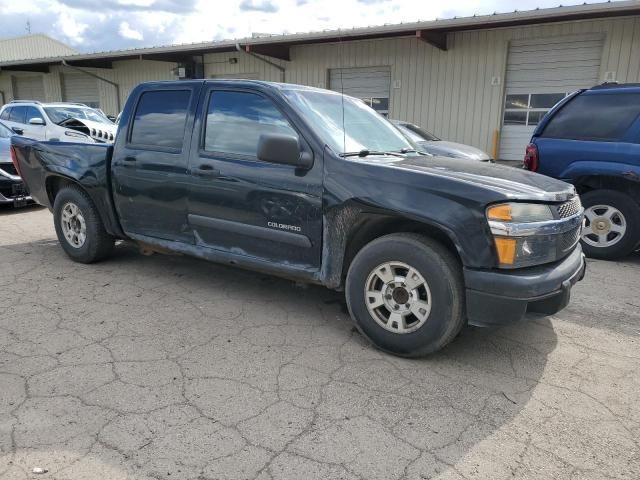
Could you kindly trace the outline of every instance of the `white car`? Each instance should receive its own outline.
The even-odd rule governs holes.
[[[83,104],[73,103],[43,103],[36,101],[15,100],[0,108],[0,120],[15,132],[21,135],[38,140],[51,141],[90,143],[113,143],[117,128],[104,114]]]

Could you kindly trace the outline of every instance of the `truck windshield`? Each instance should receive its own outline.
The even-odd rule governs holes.
[[[414,151],[415,147],[388,121],[360,100],[337,93],[298,89],[283,90],[284,95],[297,107],[331,149],[340,154],[351,154],[364,151],[373,152],[399,152]]]

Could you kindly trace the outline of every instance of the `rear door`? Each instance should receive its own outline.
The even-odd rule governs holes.
[[[23,137],[31,138],[37,140],[46,140],[46,125],[32,125],[28,123],[31,118],[39,118],[44,121],[39,111],[34,106],[21,105],[11,106],[8,113],[3,111],[3,116],[8,118],[3,119],[4,123],[11,128],[21,129]]]
[[[311,153],[309,145],[281,107],[270,96],[251,90],[208,86],[204,93],[196,124],[199,139],[194,136],[190,165],[189,222],[198,243],[206,247],[280,263],[287,263],[301,267],[318,268],[320,263],[322,228],[321,205],[322,179],[322,161],[317,157],[311,170],[302,170],[293,166],[260,161],[257,157],[257,145],[260,134],[279,133],[297,136],[302,150]]]
[[[128,119],[123,117],[120,132],[127,132],[117,136],[112,163],[112,179],[115,205],[123,230],[130,235],[142,235],[162,239],[194,243],[187,224],[188,154],[195,110],[202,82],[185,82],[140,90],[133,102],[132,112]]]

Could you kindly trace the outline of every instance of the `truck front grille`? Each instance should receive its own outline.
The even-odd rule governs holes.
[[[579,197],[575,195],[574,199],[573,199],[560,205],[556,207],[559,218],[567,218],[575,215],[579,213],[581,209],[581,203]]]
[[[579,226],[578,228],[571,230],[561,234],[558,239],[557,245],[558,255],[563,256],[567,253],[573,249],[580,239],[581,228]]]

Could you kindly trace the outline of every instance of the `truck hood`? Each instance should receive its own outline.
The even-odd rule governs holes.
[[[439,156],[459,158],[466,158],[472,160],[486,161],[490,159],[490,155],[479,149],[469,145],[453,142],[441,140],[436,141],[428,141],[418,142],[419,146],[422,148],[428,153]]]
[[[524,200],[559,202],[567,200],[575,195],[575,188],[569,184],[549,177],[518,168],[485,162],[471,162],[467,159],[443,157],[417,156],[409,156],[404,159],[381,157],[379,161],[391,167],[451,179],[498,192],[509,198]]]

